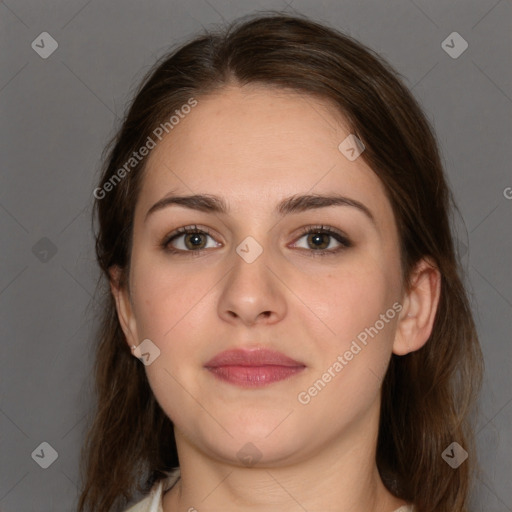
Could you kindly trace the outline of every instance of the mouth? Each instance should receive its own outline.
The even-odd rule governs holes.
[[[259,387],[287,379],[303,371],[306,367],[303,363],[294,360],[277,351],[265,349],[233,349],[218,354],[203,366],[217,378],[236,386],[252,388]]]

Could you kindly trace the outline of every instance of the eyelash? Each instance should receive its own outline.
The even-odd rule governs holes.
[[[298,239],[309,234],[323,234],[331,236],[342,245],[336,249],[320,249],[322,250],[306,249],[314,257],[319,256],[334,255],[352,246],[350,240],[339,231],[329,226],[319,225],[304,227]],[[213,238],[208,229],[199,229],[196,225],[181,227],[165,237],[160,244],[161,249],[168,253],[182,255],[185,253],[191,253],[191,256],[196,257],[200,256],[207,249],[189,250],[185,251],[180,249],[171,248],[169,244],[174,240],[185,234],[205,234]]]

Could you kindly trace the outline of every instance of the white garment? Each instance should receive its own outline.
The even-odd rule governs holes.
[[[162,500],[164,492],[165,492],[169,489],[176,483],[180,476],[180,468],[175,468],[166,479],[161,480],[155,484],[151,490],[149,495],[128,509],[124,512],[163,512]],[[410,505],[411,506],[403,506],[392,512],[415,512],[414,506]]]
[[[162,500],[164,492],[171,488],[176,483],[180,476],[180,469],[177,468],[170,472],[168,477],[155,483],[155,484],[151,490],[149,495],[125,511],[126,512],[163,512]]]

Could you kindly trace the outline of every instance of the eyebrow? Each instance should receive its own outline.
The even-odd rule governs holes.
[[[283,200],[276,206],[276,213],[282,216],[306,211],[334,206],[346,206],[353,207],[364,213],[367,218],[376,226],[375,218],[371,211],[362,203],[356,200],[340,195],[333,194],[327,195],[310,194],[306,195],[294,195]],[[229,208],[223,198],[210,194],[176,195],[170,193],[155,203],[147,212],[144,223],[150,215],[169,206],[176,205],[195,210],[210,213],[229,214]]]

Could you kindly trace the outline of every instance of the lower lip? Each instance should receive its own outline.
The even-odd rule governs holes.
[[[295,367],[272,365],[264,366],[229,366],[207,367],[207,369],[220,379],[231,384],[243,387],[261,387],[271,383],[284,380],[291,377],[304,370],[304,366]]]

